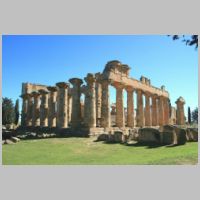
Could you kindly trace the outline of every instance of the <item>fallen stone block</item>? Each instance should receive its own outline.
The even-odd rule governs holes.
[[[15,143],[19,142],[21,140],[19,138],[15,137],[11,137],[11,141]]]
[[[160,133],[158,129],[150,128],[141,128],[140,130],[139,128],[138,134],[137,141],[143,143],[154,143],[159,144],[160,142]]]

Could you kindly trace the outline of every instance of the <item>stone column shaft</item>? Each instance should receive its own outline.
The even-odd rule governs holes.
[[[159,119],[159,125],[162,126],[164,125],[164,108],[163,97],[161,96],[160,95],[158,103],[159,107],[159,117],[158,115]]]
[[[169,99],[168,98],[164,98],[164,123],[165,125],[169,124],[169,113],[170,111],[169,108],[170,110],[169,105]]]
[[[27,126],[26,122],[27,118],[28,104],[27,95],[25,94],[23,95],[21,95],[22,101],[22,113],[21,117],[22,115],[21,120],[21,125],[23,126]]]
[[[33,99],[31,94],[28,94],[28,102],[27,115],[26,122],[27,126],[32,126],[32,115],[33,103]]]
[[[120,84],[118,83],[115,85],[116,89],[116,126],[119,127],[123,127],[125,126],[124,113],[123,98],[123,86]]]
[[[68,122],[71,123],[72,107],[72,96],[68,94]]]
[[[137,90],[137,126],[142,127],[144,126],[144,115],[143,104],[143,100],[142,91],[141,90]]]
[[[127,89],[127,126],[130,127],[134,127],[134,99],[133,92],[134,92],[133,88],[129,88],[131,89]]]
[[[39,91],[41,95],[41,99],[40,112],[40,127],[47,127],[48,125],[48,92],[45,90],[39,90]]]
[[[181,97],[179,97],[176,102],[177,106],[177,125],[184,125],[185,123],[184,107],[185,102],[183,98]]]
[[[90,128],[95,127],[96,127],[96,99],[95,82],[96,80],[94,75],[92,74],[88,74],[86,78],[85,77],[85,81],[86,81],[88,86],[88,90],[87,93],[88,91],[89,103],[89,112],[90,112],[88,116],[88,124]]]
[[[47,87],[47,89],[48,89],[50,93],[49,94],[48,109],[49,113],[48,111],[48,125],[50,128],[55,127],[56,127],[56,105],[57,91],[56,87]]]
[[[57,127],[60,128],[67,128],[68,126],[68,91],[69,85],[67,83],[63,82],[60,82],[55,85],[58,87],[57,98]]]
[[[151,119],[150,104],[150,94],[146,93],[145,96],[145,126],[151,126]]]
[[[38,92],[34,92],[32,93],[34,100],[33,108],[32,117],[32,125],[33,127],[37,127],[40,126],[40,103],[39,105],[40,101],[40,94]]]
[[[152,96],[152,126],[157,126],[158,125],[157,121],[158,123],[157,116],[158,118],[157,113],[158,113],[157,108],[158,110],[157,105],[157,100],[156,96]]]
[[[107,80],[102,80],[102,97],[101,114],[101,126],[104,128],[109,128],[110,126],[111,121],[110,116],[110,108],[109,91],[109,81]]]
[[[80,98],[81,94],[80,87],[83,82],[81,79],[75,78],[73,78],[68,81],[73,85],[72,94],[72,115],[71,122],[72,128],[76,128],[80,127],[81,123],[81,109]]]

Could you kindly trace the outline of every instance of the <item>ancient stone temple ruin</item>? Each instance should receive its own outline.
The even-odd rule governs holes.
[[[45,127],[70,130],[87,130],[88,134],[96,134],[114,129],[128,130],[137,127],[148,127],[161,126],[169,124],[175,124],[182,125],[185,123],[184,108],[184,100],[181,96],[176,102],[177,108],[172,107],[170,103],[169,94],[165,89],[165,87],[158,88],[151,85],[150,79],[142,76],[139,80],[129,77],[130,67],[118,61],[109,61],[106,65],[102,73],[98,73],[94,74],[88,73],[84,80],[84,81],[78,78],[73,78],[69,79],[69,82],[61,82],[57,83],[53,86],[49,86],[36,84],[26,83],[22,84],[22,96],[23,101],[21,122],[23,127]],[[110,100],[109,87],[111,84],[116,90],[116,104],[111,105]],[[127,94],[127,102],[124,102],[123,94]],[[81,97],[82,93],[84,97],[84,101],[81,101]],[[111,120],[111,116],[115,115],[115,120]],[[137,100],[133,100],[135,96]],[[133,104],[137,101],[136,105]]]

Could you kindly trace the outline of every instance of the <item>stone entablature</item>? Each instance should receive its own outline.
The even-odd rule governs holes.
[[[107,63],[103,72],[94,74],[88,73],[84,80],[77,78],[70,78],[69,83],[65,82],[60,82],[53,86],[47,86],[38,84],[24,83],[22,85],[22,94],[21,96],[23,100],[22,113],[22,125],[27,126],[32,126],[65,128],[69,128],[76,129],[82,127],[94,129],[97,127],[102,128],[111,128],[113,121],[110,116],[115,116],[115,126],[119,128],[129,127],[160,126],[168,124],[176,121],[170,119],[171,107],[169,95],[164,86],[158,88],[151,85],[151,80],[143,76],[138,80],[129,77],[130,71],[130,67],[115,60]],[[184,125],[184,101],[181,96],[177,101],[177,124]],[[109,87],[111,84],[116,90],[116,101],[115,108],[110,103],[110,98]],[[127,102],[124,102],[124,91],[126,91],[127,97]],[[134,94],[136,94],[136,105],[134,105]],[[84,101],[83,103],[81,97],[83,93]]]

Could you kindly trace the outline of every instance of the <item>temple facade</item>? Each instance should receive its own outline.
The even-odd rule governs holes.
[[[172,109],[168,91],[166,91],[164,86],[158,88],[151,85],[150,79],[142,76],[139,80],[129,77],[130,70],[131,68],[127,65],[123,64],[119,61],[109,61],[106,65],[102,73],[98,73],[94,74],[88,73],[84,80],[77,78],[72,78],[67,82],[61,82],[57,83],[53,86],[49,86],[29,83],[22,83],[22,91],[21,98],[23,99],[21,125],[27,127],[45,127],[63,129],[76,129],[85,128],[92,131],[93,133],[98,132],[99,129],[110,130],[114,127],[121,129],[132,129],[136,127],[142,127],[161,126],[169,124],[173,124],[184,125],[185,121],[184,110],[184,106],[185,100],[181,97],[176,100],[177,108]],[[109,87],[111,84],[116,90],[116,104],[110,104],[110,94]],[[124,92],[127,96],[127,102],[124,102]],[[85,101],[81,101],[81,95],[83,95]],[[133,105],[135,101],[137,105]]]

